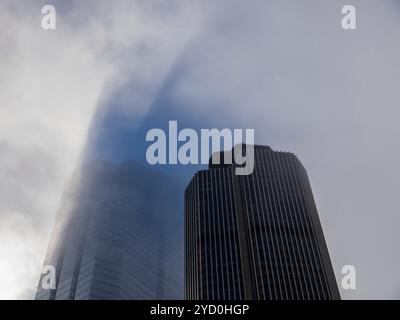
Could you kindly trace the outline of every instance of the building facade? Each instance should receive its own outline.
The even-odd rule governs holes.
[[[185,192],[185,298],[215,300],[248,299],[267,300],[340,299],[340,296],[306,170],[294,154],[285,152],[276,152],[266,146],[254,146],[254,172],[249,175],[235,175],[235,164],[210,164],[208,170],[199,171],[192,179]]]
[[[56,288],[50,289],[43,287],[42,282],[46,275],[42,273],[35,299],[89,299],[93,300],[114,299],[176,299],[183,298],[183,257],[181,241],[177,233],[168,231],[184,227],[175,225],[174,219],[182,209],[175,205],[181,201],[174,191],[174,181],[163,175],[139,165],[128,163],[117,165],[95,161],[85,166],[72,184],[71,188],[65,192],[48,250],[44,265],[54,266]]]

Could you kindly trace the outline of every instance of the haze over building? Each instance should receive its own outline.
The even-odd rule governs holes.
[[[129,162],[118,165],[105,162],[96,161],[85,165],[73,181],[72,186],[65,192],[44,265],[54,266],[56,273],[56,288],[52,290],[44,289],[39,281],[36,299],[178,299],[183,297],[183,266],[183,256],[180,235],[175,230],[183,228],[175,218],[182,210],[180,196],[173,190],[177,183],[173,178],[135,163]]]

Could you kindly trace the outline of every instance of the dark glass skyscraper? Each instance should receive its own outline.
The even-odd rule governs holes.
[[[174,218],[183,208],[178,206],[182,198],[174,191],[177,183],[174,179],[141,165],[130,163],[118,165],[102,162],[93,162],[84,166],[72,184],[72,188],[66,190],[44,264],[54,266],[56,273],[56,289],[43,289],[40,281],[35,299],[178,299],[183,297],[183,253],[180,244],[181,238],[178,232],[169,231],[183,228]],[[182,261],[182,272],[178,263]]]
[[[306,170],[293,153],[277,152],[266,146],[254,146],[254,172],[249,175],[235,175],[235,164],[223,163],[223,152],[221,164],[217,165],[210,164],[208,170],[200,171],[193,177],[185,192],[185,299],[340,299],[340,296]]]

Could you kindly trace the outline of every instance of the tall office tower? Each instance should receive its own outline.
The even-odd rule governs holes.
[[[185,192],[185,299],[209,299],[213,300],[226,299],[340,299],[339,293],[329,255],[306,171],[294,154],[283,152],[276,152],[265,146],[254,146],[254,172],[249,175],[235,175],[235,164],[224,163],[224,153],[221,153],[221,165],[210,164],[208,170],[200,171],[193,177]]]
[[[65,194],[44,265],[54,266],[55,271],[56,289],[48,289],[43,283],[47,283],[45,273],[41,277],[35,299],[178,299],[183,297],[183,253],[182,238],[177,231],[184,227],[176,219],[183,208],[178,205],[181,201],[174,191],[177,182],[165,175],[156,172],[146,167],[131,163],[117,165],[101,162],[94,162],[85,166],[75,180],[72,187]]]

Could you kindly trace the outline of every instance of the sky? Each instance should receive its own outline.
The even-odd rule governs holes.
[[[63,190],[74,170],[81,162],[94,157],[116,162],[128,160],[145,161],[145,132],[154,127],[166,127],[168,120],[178,120],[179,128],[254,128],[256,143],[270,146],[275,150],[295,152],[307,169],[336,275],[340,286],[342,265],[354,265],[357,272],[357,290],[340,290],[343,299],[400,299],[400,258],[398,254],[400,218],[397,198],[400,184],[398,136],[400,56],[400,5],[396,1],[382,0],[345,1],[283,0],[160,1],[18,1],[4,0],[0,7],[0,299],[31,299],[35,292],[52,227]],[[52,3],[57,11],[57,30],[47,32],[41,28],[41,6]],[[341,6],[351,3],[357,10],[357,30],[346,31],[341,28]],[[187,182],[198,167],[176,168]]]

